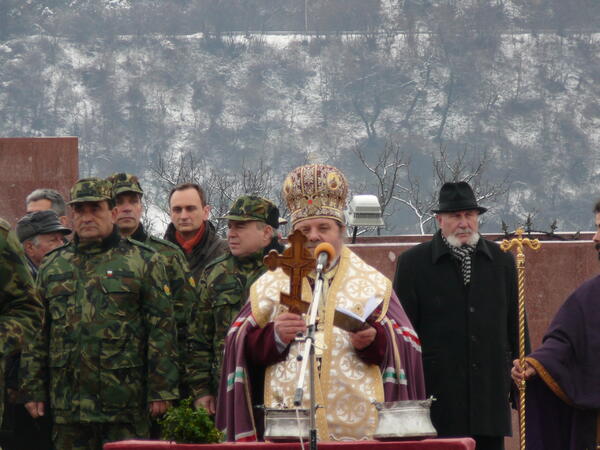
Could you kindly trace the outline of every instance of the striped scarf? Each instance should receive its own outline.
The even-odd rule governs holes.
[[[444,236],[442,235],[443,240],[450,250],[453,257],[454,257],[460,262],[464,285],[468,285],[470,282],[472,263],[472,255],[475,251],[475,247],[464,243],[461,247],[457,247],[450,244]]]

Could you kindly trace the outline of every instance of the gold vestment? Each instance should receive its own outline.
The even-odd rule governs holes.
[[[320,372],[315,380],[317,404],[323,407],[317,410],[317,425],[319,440],[348,440],[371,439],[377,424],[377,412],[372,402],[384,402],[383,384],[380,368],[375,365],[368,365],[360,359],[350,341],[348,332],[333,326],[333,319],[336,305],[350,311],[360,311],[370,297],[383,298],[382,309],[379,320],[387,313],[392,288],[390,280],[374,268],[370,266],[344,246],[334,277],[326,293],[324,312],[319,328],[324,334],[324,346],[320,363]],[[287,359],[266,369],[264,401],[265,406],[270,408],[293,407],[293,400],[301,364],[296,358],[303,350],[303,343],[292,342]],[[287,309],[279,303],[280,292],[289,293],[289,277],[279,269],[265,274],[252,285],[250,296],[253,316],[261,328]],[[312,298],[312,291],[309,282],[304,278],[302,288],[302,300],[309,302]],[[309,408],[308,372],[304,384],[303,408]]]

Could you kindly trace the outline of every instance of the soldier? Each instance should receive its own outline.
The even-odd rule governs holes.
[[[190,358],[186,375],[194,397],[196,407],[202,406],[211,414],[215,413],[215,400],[221,368],[221,357],[226,333],[248,296],[250,285],[267,270],[262,260],[266,249],[274,248],[282,252],[283,248],[278,242],[274,230],[279,226],[279,210],[270,200],[254,196],[245,195],[238,198],[233,204],[228,214],[223,218],[228,220],[228,237],[229,252],[213,261],[207,265],[200,279],[200,297],[197,313],[193,314],[193,319],[188,340]]]
[[[72,242],[49,253],[40,268],[37,285],[47,308],[48,320],[32,346],[24,350],[22,359],[24,375],[21,386],[27,399],[26,408],[34,418],[44,415],[48,396],[54,424],[53,438],[56,448],[63,449],[101,449],[104,442],[148,437],[148,410],[153,417],[162,414],[178,396],[178,378],[175,327],[165,269],[158,254],[149,247],[130,239],[122,239],[112,221],[112,190],[109,182],[98,178],[80,179],[70,190],[74,237]],[[42,380],[49,379],[48,393]]]
[[[150,246],[162,256],[166,270],[172,296],[174,315],[177,325],[179,360],[180,371],[183,373],[186,356],[186,339],[191,309],[196,300],[195,283],[187,264],[185,257],[178,246],[168,241],[147,234],[140,220],[143,212],[142,197],[143,191],[136,176],[124,173],[116,173],[107,179],[112,183],[112,194],[115,205],[112,214],[113,222],[118,225],[121,236],[125,238],[129,237]],[[181,392],[182,399],[186,392]]]
[[[25,262],[23,252],[17,240],[8,223],[0,218],[0,354],[3,358],[19,350],[26,341],[31,340],[35,330],[39,330],[42,326],[43,308],[39,298],[36,294],[31,275],[28,270]],[[0,364],[0,417],[2,417],[4,405],[4,364]]]

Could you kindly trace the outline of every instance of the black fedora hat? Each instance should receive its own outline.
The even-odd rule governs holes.
[[[467,182],[462,181],[460,182],[447,182],[441,187],[439,195],[439,204],[437,209],[432,210],[433,213],[439,213],[472,210],[476,210],[481,214],[485,213],[488,209],[477,205],[475,196],[471,187]]]

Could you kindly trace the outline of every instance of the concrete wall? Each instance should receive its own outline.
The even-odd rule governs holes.
[[[25,198],[34,189],[43,187],[57,189],[67,200],[70,188],[78,178],[78,139],[74,137],[58,137],[54,138],[0,138],[0,216],[7,220],[14,226],[17,220],[25,214]]]

